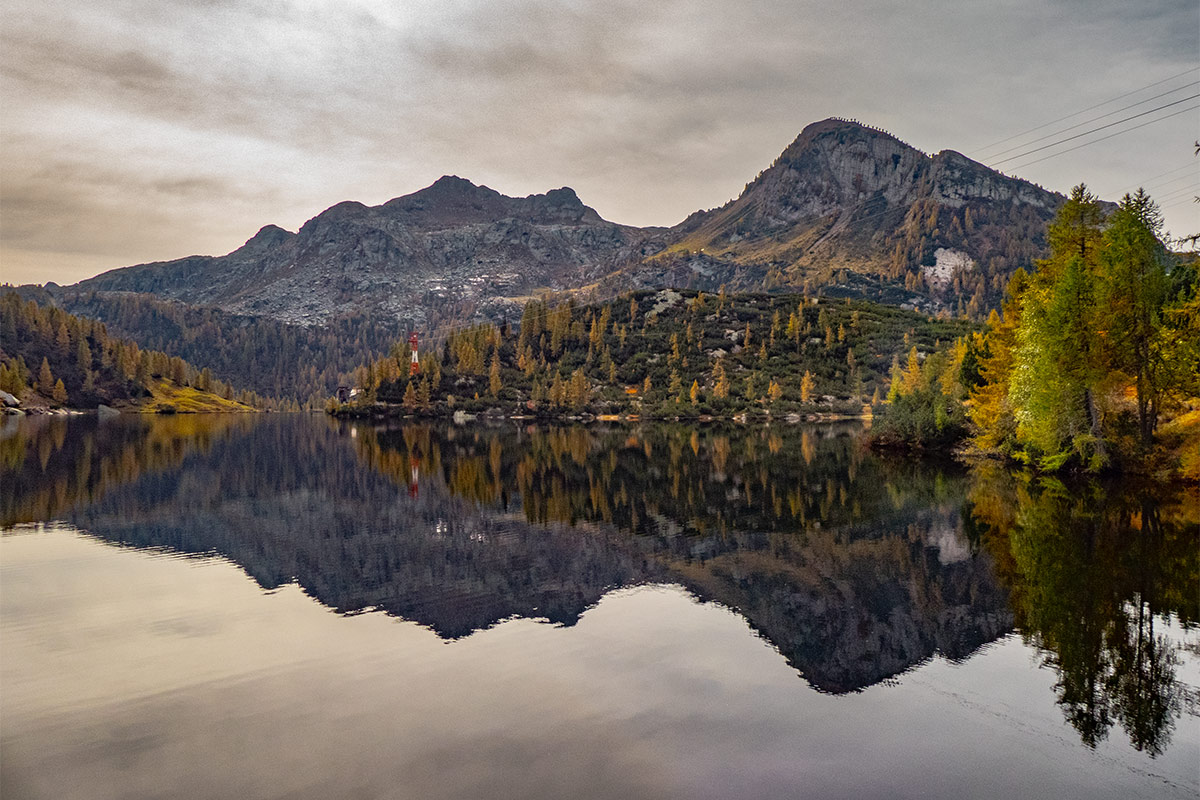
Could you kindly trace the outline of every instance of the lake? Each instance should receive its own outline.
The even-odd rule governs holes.
[[[550,427],[519,422],[353,424],[310,415],[3,419],[0,440],[0,793],[5,798],[731,798],[1196,797],[1200,790],[1200,499],[1194,489],[1123,482],[1070,484],[987,465],[975,468],[880,458],[864,448],[859,424],[761,426],[605,425]]]

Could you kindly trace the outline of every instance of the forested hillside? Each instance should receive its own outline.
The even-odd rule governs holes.
[[[1051,252],[1030,275],[1019,269],[1012,279],[1001,315],[993,312],[986,331],[948,353],[915,366],[901,382],[890,413],[877,432],[887,440],[928,445],[945,432],[947,420],[970,438],[977,451],[1004,455],[1051,471],[1069,468],[1097,471],[1113,467],[1169,470],[1178,455],[1184,474],[1200,479],[1200,282],[1195,261],[1172,254],[1164,244],[1160,212],[1147,194],[1126,195],[1119,208],[1109,216],[1094,195],[1078,185],[1047,231]]]
[[[290,324],[266,317],[232,314],[211,306],[192,306],[141,294],[66,291],[54,293],[56,301],[73,313],[103,321],[114,334],[135,340],[141,347],[173,353],[190,362],[207,366],[215,373],[262,396],[319,409],[336,388],[342,374],[388,350],[392,341],[408,333],[392,324],[362,314],[336,318],[324,326],[309,327]]]
[[[942,320],[865,301],[819,299],[796,295],[735,294],[666,290],[634,292],[603,303],[579,306],[569,301],[553,307],[537,299],[526,304],[519,326],[477,325],[452,332],[444,346],[422,357],[420,375],[410,379],[408,344],[398,342],[389,356],[359,368],[355,382],[366,391],[354,410],[363,411],[393,403],[410,412],[499,409],[539,413],[635,411],[646,415],[683,416],[765,411],[838,410],[860,413],[864,403],[885,394],[901,356],[911,352],[916,359],[971,329],[965,320]]]
[[[15,291],[0,296],[0,388],[20,398],[30,407],[94,408],[99,405],[148,407],[158,411],[219,411],[246,410],[271,404],[250,391],[240,390],[217,378],[208,368],[198,369],[180,357],[139,347],[136,343],[111,336],[103,323],[76,316],[55,307],[44,307],[20,297]]]

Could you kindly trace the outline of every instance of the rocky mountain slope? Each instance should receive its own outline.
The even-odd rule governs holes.
[[[567,188],[515,199],[457,177],[444,177],[425,189],[374,207],[345,201],[317,215],[294,234],[269,224],[237,251],[221,257],[200,256],[109,271],[68,289],[151,293],[166,298],[307,325],[323,324],[350,312],[363,312],[423,329],[480,315],[497,316],[514,300],[539,292],[589,288],[598,295],[647,285],[737,289],[818,288],[923,308],[983,313],[1000,298],[1007,276],[1042,253],[1044,226],[1064,198],[1029,183],[1002,175],[949,150],[930,156],[884,132],[854,122],[832,119],[812,124],[734,200],[715,210],[695,213],[673,228],[634,228],[605,221]]]
[[[525,297],[537,291],[570,289],[592,281],[623,263],[650,253],[655,247],[647,242],[660,232],[622,226],[603,220],[567,187],[523,198],[511,198],[458,177],[446,176],[425,189],[371,208],[356,202],[339,203],[305,223],[296,234],[268,224],[236,251],[221,257],[199,256],[114,270],[76,285],[79,290],[141,292],[192,304],[217,305],[230,312],[265,316],[291,323],[322,324],[340,316],[365,311],[423,328],[444,318],[488,310],[497,299]]]
[[[724,283],[734,288],[829,287],[842,292],[922,306],[981,311],[998,299],[1009,274],[1039,256],[1044,246],[1044,228],[1064,198],[1025,181],[1008,177],[951,150],[929,156],[885,132],[850,121],[831,119],[809,125],[770,167],[749,183],[739,197],[717,209],[696,213],[674,228],[669,248],[623,271],[634,285],[687,284],[702,287]]]

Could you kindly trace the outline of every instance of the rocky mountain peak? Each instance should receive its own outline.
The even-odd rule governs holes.
[[[857,144],[879,142],[885,143],[885,147],[890,147],[900,149],[917,150],[886,131],[854,121],[835,117],[812,123],[806,126],[791,144],[784,151],[779,160],[784,161],[798,157],[807,152],[811,153],[814,149],[827,151],[840,147],[852,147]]]
[[[296,235],[272,223],[264,226],[236,252],[262,252],[281,245]]]
[[[558,205],[583,206],[583,204],[573,189],[569,187],[561,187],[561,188],[548,191],[544,196],[547,201],[554,205]]]

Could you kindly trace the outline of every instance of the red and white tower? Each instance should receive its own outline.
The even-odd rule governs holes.
[[[410,337],[409,341],[411,349],[410,376],[415,376],[419,374],[418,343],[418,336],[417,332],[413,332]]]

